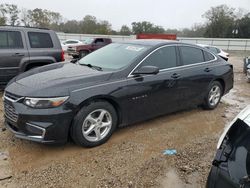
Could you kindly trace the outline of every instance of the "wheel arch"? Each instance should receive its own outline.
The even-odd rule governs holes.
[[[224,96],[225,92],[225,82],[222,78],[218,78],[213,81],[217,81],[222,85],[223,93]]]
[[[82,108],[87,105],[88,105],[93,102],[100,101],[104,101],[110,103],[114,108],[117,114],[118,122],[118,126],[122,121],[122,113],[121,108],[119,104],[112,96],[102,95],[98,95],[87,99],[80,103],[80,105],[79,105],[75,114],[76,115],[80,110]]]

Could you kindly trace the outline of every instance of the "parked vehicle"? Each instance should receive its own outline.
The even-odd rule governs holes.
[[[61,43],[62,48],[64,51],[65,53],[70,45],[71,47],[83,44],[83,42],[79,40],[73,39],[69,39],[64,41]]]
[[[247,68],[250,63],[250,55],[249,57],[245,57],[243,60],[243,73],[247,74],[247,72],[248,68]]]
[[[90,39],[86,39],[82,45],[73,46],[69,46],[68,49],[68,53],[74,58],[81,58],[92,52],[105,46],[113,42],[112,41],[110,38],[88,38]]]
[[[200,44],[198,44],[198,45],[208,49],[209,50],[214,53],[218,55],[225,60],[228,61],[229,55],[230,54],[217,47],[208,45]]]
[[[64,54],[61,47],[60,42],[55,32],[51,30],[35,28],[25,27],[0,26],[0,87],[4,87],[8,81],[18,74],[37,67],[57,62],[64,61]]]
[[[207,109],[214,109],[219,104],[221,97],[233,87],[233,66],[206,50],[195,45],[159,40],[138,40],[125,43],[114,43],[100,49],[79,60],[76,64],[68,63],[50,65],[33,70],[18,76],[9,83],[4,94],[4,101],[6,125],[17,137],[44,143],[66,142],[69,134],[76,143],[82,146],[91,147],[102,144],[108,140],[116,128],[122,126],[149,119],[157,116],[187,108],[191,106],[202,105]]]
[[[240,112],[224,131],[218,142],[216,155],[207,181],[207,188],[250,188],[250,126],[250,106],[248,106]]]

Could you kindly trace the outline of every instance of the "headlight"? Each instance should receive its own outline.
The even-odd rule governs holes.
[[[30,107],[35,108],[52,108],[57,107],[63,104],[69,97],[67,96],[65,97],[48,98],[32,98],[26,97],[24,100],[24,104]]]

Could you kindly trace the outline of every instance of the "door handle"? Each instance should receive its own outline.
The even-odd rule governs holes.
[[[207,67],[207,68],[204,69],[205,72],[209,72],[213,70],[211,69]]]
[[[20,53],[15,53],[11,56],[18,57],[24,56],[24,54]]]
[[[180,74],[175,73],[170,77],[176,79],[180,77]]]

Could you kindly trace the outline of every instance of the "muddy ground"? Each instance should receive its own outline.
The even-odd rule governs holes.
[[[223,97],[222,101],[218,108],[212,111],[206,111],[200,108],[193,109],[161,117],[117,130],[106,144],[92,149],[82,148],[70,143],[63,146],[51,146],[38,144],[14,138],[13,134],[4,128],[2,106],[2,99],[0,99],[0,187],[8,187],[12,188],[19,187],[99,187],[140,187],[193,188],[205,187],[205,183],[216,148],[217,141],[227,122],[232,120],[234,116],[250,102],[250,84],[246,82],[245,76],[242,72],[242,59],[247,54],[241,53],[231,53],[230,62],[234,65],[235,77],[235,87],[230,93]],[[164,149],[176,149],[178,154],[170,156],[163,155]]]

